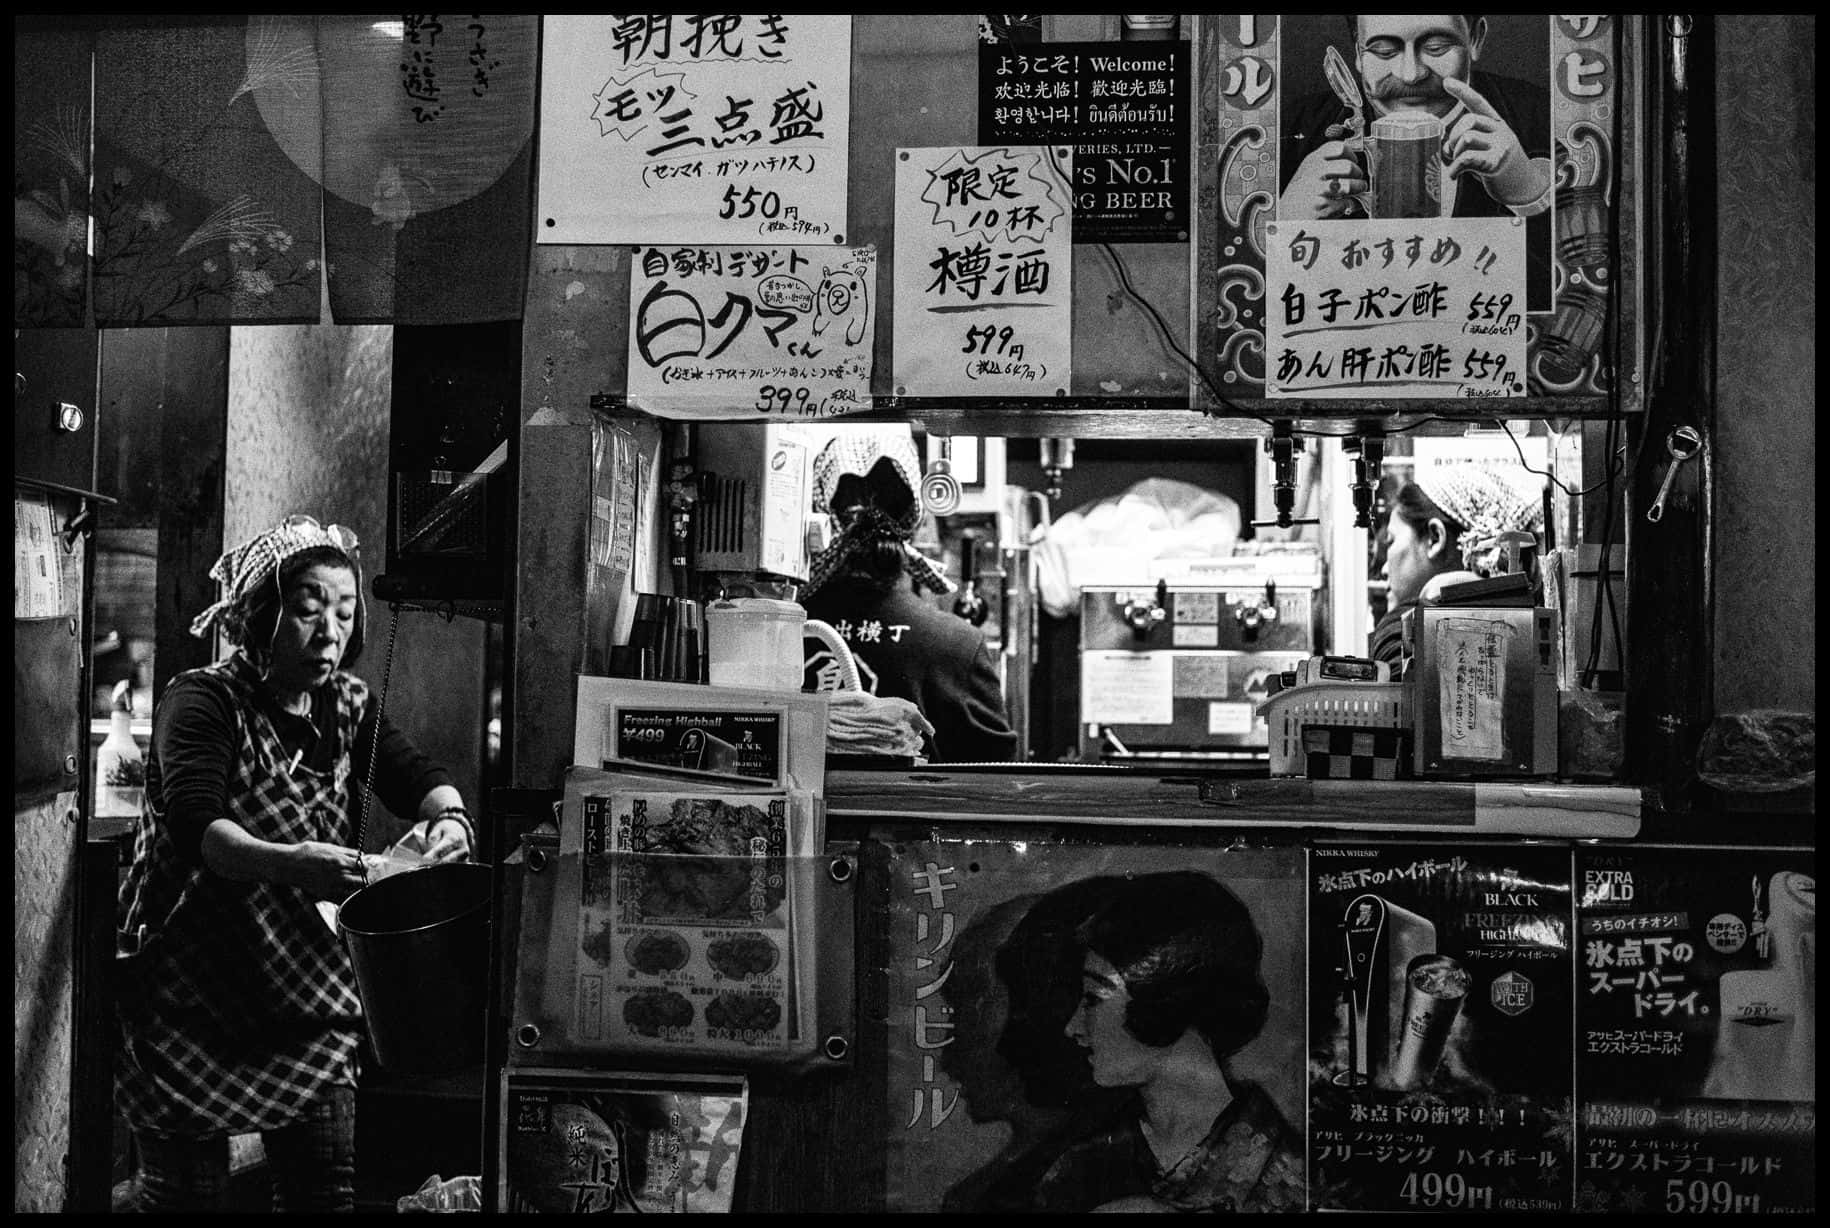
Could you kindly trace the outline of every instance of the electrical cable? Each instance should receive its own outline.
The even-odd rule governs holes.
[[[1123,288],[1128,296],[1148,313],[1158,329],[1162,342],[1198,376],[1209,395],[1221,408],[1237,416],[1251,418],[1275,429],[1280,425],[1277,421],[1252,413],[1229,401],[1198,362],[1175,340],[1159,310],[1132,285],[1125,265],[1111,244],[1102,242],[1100,246],[1112,262]],[[1382,433],[1389,435],[1404,434],[1433,422],[1447,422],[1456,420],[1428,414],[1409,424]],[[1296,433],[1324,438],[1350,438],[1365,435],[1364,431],[1334,432],[1306,429]]]
[[[1590,648],[1579,682],[1584,689],[1591,689],[1600,662],[1602,611],[1607,608],[1618,663],[1624,676],[1625,658],[1618,611],[1611,585],[1611,551],[1613,539],[1616,484],[1622,470],[1620,434],[1624,427],[1624,412],[1621,407],[1620,373],[1618,365],[1608,390],[1609,414],[1606,437],[1604,527],[1598,558],[1596,602],[1591,618]],[[1649,398],[1663,358],[1664,309],[1661,301],[1652,343],[1641,382]],[[1616,182],[1616,197],[1610,212],[1610,255],[1618,265],[1621,249],[1620,198],[1624,191],[1624,182]],[[1621,319],[1617,293],[1612,288],[1608,298],[1606,335],[1613,337],[1618,354]],[[1617,148],[1621,148],[1622,128],[1621,108],[1615,108],[1613,129]],[[1645,443],[1643,438],[1629,468],[1636,473]]]

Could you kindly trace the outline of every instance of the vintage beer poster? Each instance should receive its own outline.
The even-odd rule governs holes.
[[[901,1211],[1303,1210],[1301,850],[1088,846],[992,841],[931,841],[894,846],[890,857],[887,1207]]]

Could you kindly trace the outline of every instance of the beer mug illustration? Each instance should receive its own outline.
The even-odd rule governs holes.
[[[1469,973],[1454,958],[1439,954],[1423,954],[1412,959],[1407,967],[1405,1001],[1401,1036],[1390,1077],[1393,1088],[1412,1091],[1427,1084],[1435,1071],[1472,982]]]
[[[1445,127],[1438,117],[1420,110],[1393,111],[1372,121],[1365,137],[1353,137],[1346,142],[1347,151],[1364,155],[1368,173],[1369,191],[1354,196],[1369,218],[1434,218],[1440,215],[1442,192],[1442,149]]]

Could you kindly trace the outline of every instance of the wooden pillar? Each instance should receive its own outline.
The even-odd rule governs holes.
[[[1655,70],[1650,89],[1650,238],[1653,272],[1647,300],[1659,322],[1650,394],[1645,413],[1628,425],[1629,454],[1633,459],[1626,504],[1630,607],[1634,621],[1626,661],[1627,772],[1646,792],[1646,835],[1652,839],[1673,835],[1699,803],[1693,755],[1713,712],[1709,515],[1712,470],[1709,451],[1685,464],[1657,524],[1645,519],[1671,462],[1665,444],[1671,430],[1690,425],[1710,441],[1714,433],[1716,273],[1715,24],[1710,15],[1655,16],[1650,34]]]

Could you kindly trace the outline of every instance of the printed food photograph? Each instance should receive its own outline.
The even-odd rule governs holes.
[[[624,1004],[622,1012],[624,1021],[635,1033],[650,1037],[660,1037],[664,1028],[682,1028],[690,1025],[694,1018],[694,1010],[690,1001],[682,994],[662,988],[648,988],[635,993]]]
[[[706,1021],[711,1027],[738,1030],[771,1031],[781,1022],[781,1008],[779,1002],[771,998],[750,994],[727,992],[716,996],[706,1010]]]
[[[706,958],[714,970],[728,977],[739,979],[749,976],[764,976],[773,971],[779,962],[780,952],[773,940],[763,934],[749,933],[715,939],[708,947]]]
[[[624,952],[630,966],[639,972],[654,975],[677,971],[685,966],[690,958],[691,952],[686,940],[678,934],[662,931],[641,933],[631,937],[624,946]]]

